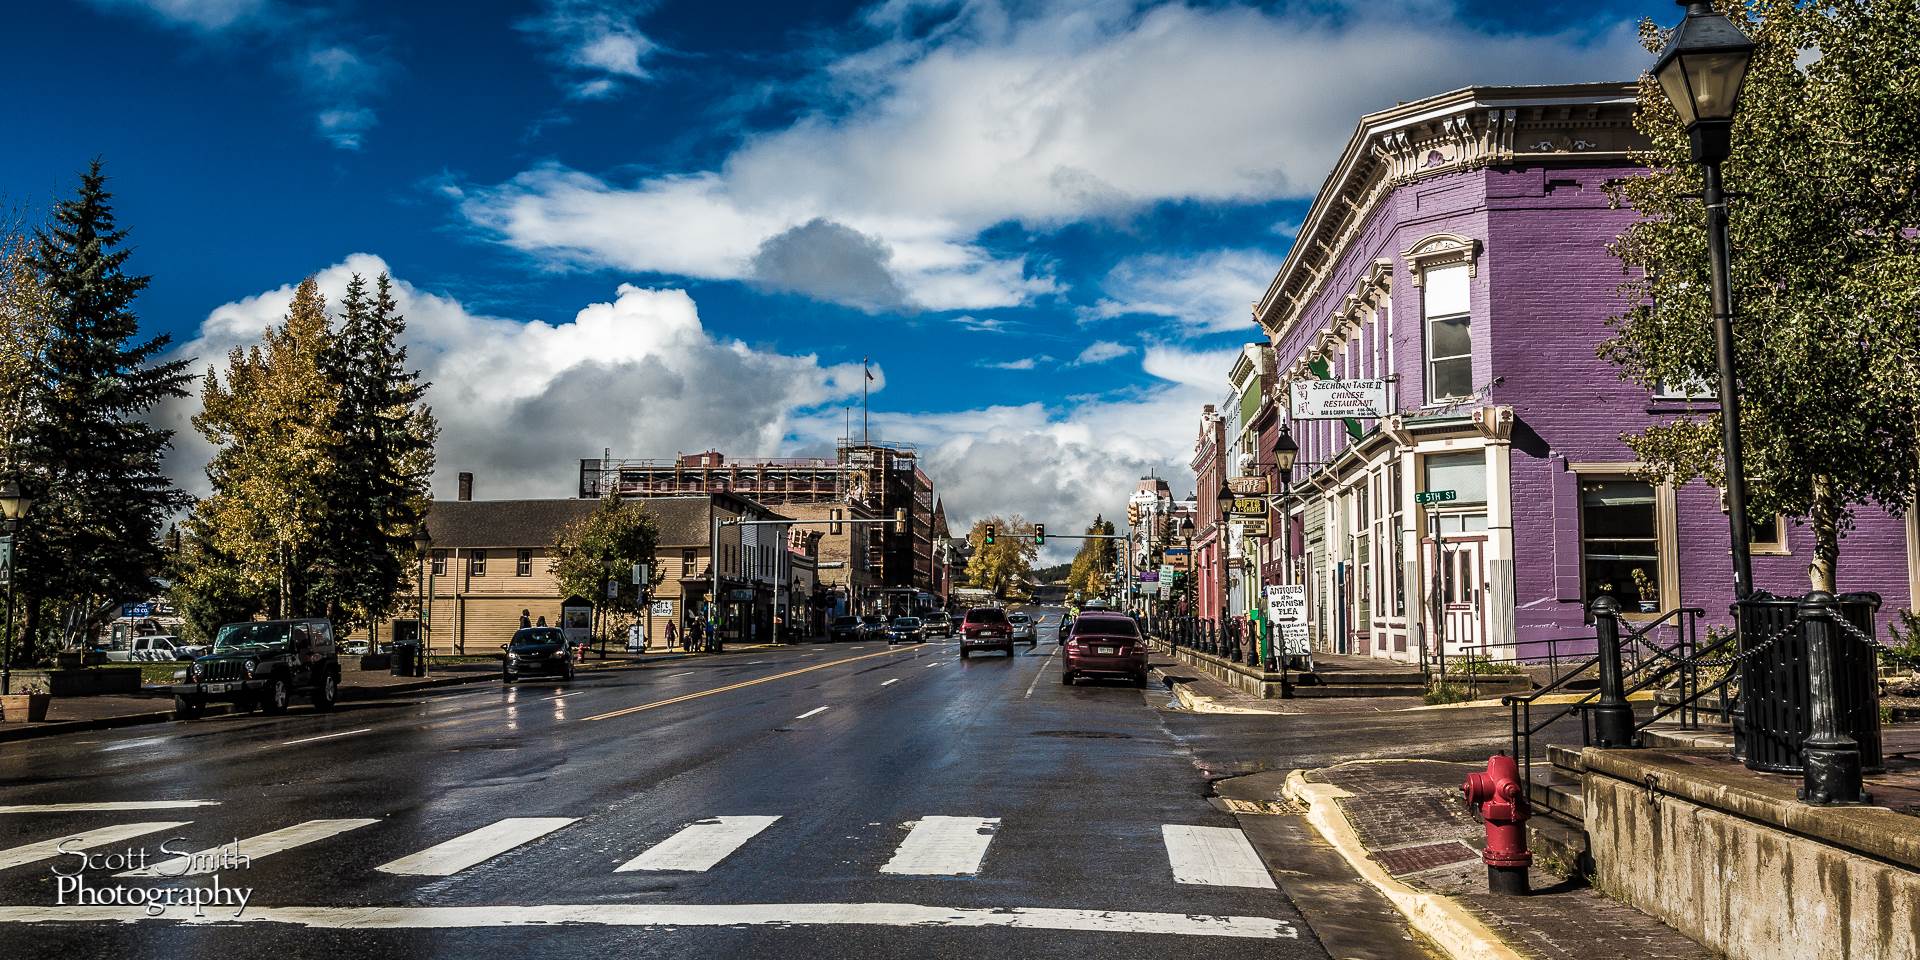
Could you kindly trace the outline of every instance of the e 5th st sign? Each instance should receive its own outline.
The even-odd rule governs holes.
[[[1416,504],[1423,505],[1450,502],[1457,500],[1457,492],[1453,490],[1416,491],[1415,500]]]

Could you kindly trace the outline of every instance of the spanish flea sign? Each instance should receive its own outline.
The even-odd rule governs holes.
[[[1260,475],[1252,476],[1237,476],[1228,478],[1226,483],[1230,491],[1237,496],[1265,496],[1270,492],[1268,476]]]
[[[1444,490],[1422,491],[1415,493],[1415,502],[1422,505],[1456,501],[1457,497],[1456,490]]]
[[[1267,507],[1264,499],[1257,497],[1237,497],[1229,502],[1226,512],[1230,515],[1235,516],[1264,517],[1267,512]]]
[[[1354,418],[1377,418],[1389,414],[1386,380],[1380,379],[1320,380],[1300,379],[1292,382],[1290,412],[1292,420],[1332,420]]]
[[[1305,655],[1308,651],[1308,626],[1305,585],[1296,584],[1266,585],[1265,592],[1269,616],[1280,636],[1285,653],[1290,656]]]

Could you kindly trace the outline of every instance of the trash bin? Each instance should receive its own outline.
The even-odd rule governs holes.
[[[1744,712],[1746,764],[1752,770],[1796,774],[1803,773],[1802,747],[1812,728],[1806,629],[1804,625],[1780,635],[1770,649],[1741,663],[1740,700]],[[1869,639],[1863,640],[1842,626],[1835,627],[1830,648],[1837,725],[1858,743],[1863,770],[1882,770],[1876,654]],[[1763,592],[1733,606],[1740,625],[1742,651],[1776,634],[1796,619],[1799,598],[1779,598]],[[1871,639],[1881,598],[1871,593],[1851,593],[1838,597],[1838,615]]]
[[[411,641],[402,641],[394,644],[391,651],[390,674],[396,676],[416,676],[416,665],[419,659],[419,643]]]

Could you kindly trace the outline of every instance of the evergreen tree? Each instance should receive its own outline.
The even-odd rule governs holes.
[[[437,427],[430,410],[422,403],[427,385],[407,367],[405,347],[400,343],[406,327],[388,276],[382,272],[369,299],[363,277],[354,274],[342,299],[342,324],[322,362],[323,371],[339,388],[339,402],[332,417],[331,438],[337,473],[328,488],[319,573],[327,612],[345,624],[371,624],[390,613],[415,561],[411,541],[426,512]]]
[[[51,610],[70,641],[117,601],[151,595],[161,559],[157,533],[164,518],[186,500],[162,472],[162,459],[171,442],[171,432],[148,424],[145,416],[163,399],[185,396],[186,361],[155,362],[171,342],[165,334],[141,340],[133,302],[149,279],[125,272],[127,231],[117,226],[101,163],[96,160],[82,176],[77,196],[55,206],[50,226],[37,232],[29,262],[45,304],[47,320],[35,385],[39,408],[25,421],[18,466],[37,490],[33,521],[21,527],[18,553],[19,581],[30,634],[41,610]]]
[[[1108,587],[1117,559],[1116,541],[1104,539],[1084,540],[1072,563],[1067,580],[1070,593],[1077,595],[1084,600],[1103,595]],[[1097,514],[1095,522],[1084,532],[1089,535],[1111,535],[1114,531],[1114,525]]]

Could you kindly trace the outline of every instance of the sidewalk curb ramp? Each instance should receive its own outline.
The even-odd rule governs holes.
[[[1306,781],[1304,770],[1296,769],[1287,777],[1285,794],[1305,808],[1304,817],[1330,846],[1336,849],[1360,877],[1376,889],[1400,911],[1414,929],[1434,942],[1454,960],[1523,960],[1523,955],[1512,948],[1462,906],[1441,895],[1417,891],[1389,875],[1378,862],[1372,860],[1336,800],[1353,794],[1337,785]]]
[[[0,743],[173,721],[171,706],[163,710],[78,720],[33,724],[0,724]],[[451,686],[500,680],[498,671],[439,678],[430,678],[412,683],[355,687],[341,686],[339,698],[341,702],[360,702]],[[650,658],[641,663],[624,660],[610,660],[581,665],[582,671],[597,672],[624,669],[643,669],[651,665],[692,658],[697,654],[678,653]],[[208,704],[203,716],[217,716],[233,712],[230,704]],[[710,655],[721,656],[764,648],[760,647],[741,647]]]

